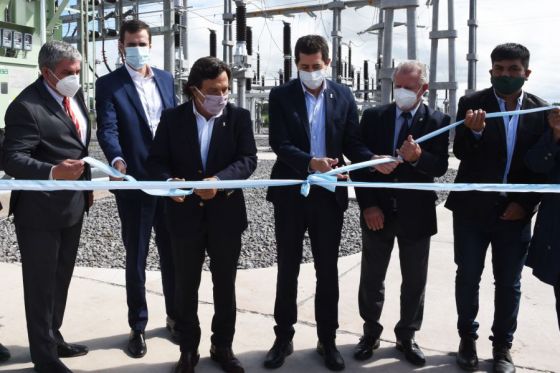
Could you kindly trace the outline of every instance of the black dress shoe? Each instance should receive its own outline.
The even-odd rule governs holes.
[[[265,358],[264,367],[268,369],[274,369],[278,368],[283,365],[286,357],[293,353],[293,343],[291,340],[287,340],[276,338],[276,339],[272,347],[268,352]]]
[[[457,363],[459,366],[461,368],[468,371],[474,371],[478,369],[478,359],[476,347],[476,343],[475,339],[471,338],[461,338],[459,349],[457,355]]]
[[[34,364],[34,369],[36,372],[43,373],[72,373],[72,371],[65,366],[61,361],[51,361],[53,362],[46,363],[42,363]]]
[[[57,349],[58,357],[63,358],[68,358],[86,355],[89,351],[86,345],[74,344],[63,342],[57,345]]]
[[[8,360],[11,356],[11,355],[8,349],[0,343],[0,361],[3,362]]]
[[[505,346],[494,346],[493,351],[493,373],[513,373],[517,371],[513,363],[510,353],[509,347]]]
[[[365,335],[360,338],[360,342],[356,346],[354,350],[354,355],[353,355],[356,360],[361,361],[371,358],[373,354],[373,350],[379,348],[380,344],[379,339],[368,335]]]
[[[200,356],[198,351],[190,351],[186,352],[182,352],[179,360],[177,364],[174,369],[174,373],[194,373],[194,368],[197,364],[199,360]]]
[[[211,346],[210,353],[211,359],[217,362],[221,367],[223,371],[230,373],[244,373],[245,371],[240,362],[236,357],[233,352],[231,347],[218,347],[212,344]]]
[[[330,341],[322,343],[320,340],[317,345],[317,351],[324,359],[325,364],[328,369],[334,371],[340,371],[345,368],[345,364],[343,359],[341,355],[337,349],[334,341]]]
[[[137,331],[131,330],[130,334],[127,348],[129,353],[131,357],[136,358],[141,358],[146,355],[147,351],[147,347],[145,342],[145,338],[144,331]]]
[[[396,348],[404,353],[406,360],[415,365],[419,366],[423,366],[426,362],[424,354],[413,338],[408,340],[397,340],[396,344]]]

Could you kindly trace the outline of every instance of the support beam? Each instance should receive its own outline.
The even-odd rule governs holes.
[[[417,7],[406,7],[407,17],[407,58],[410,60],[417,60],[417,35],[416,31],[417,25],[416,19]]]
[[[434,86],[437,79],[437,67],[438,45],[438,38],[432,38],[431,41],[430,73],[429,82],[430,87],[429,92],[429,107],[435,110],[436,106],[437,96],[437,91]],[[439,26],[439,0],[433,0],[432,7],[432,32],[438,31]]]
[[[478,58],[477,53],[477,29],[478,25],[477,18],[477,0],[470,0],[469,18],[468,22],[469,30],[469,50],[467,55],[468,67],[468,80],[467,93],[475,92],[476,88],[476,80],[477,76],[476,71],[476,67]]]
[[[65,9],[69,2],[69,0],[62,0],[62,1],[52,17],[46,26],[46,34],[51,34],[53,31],[54,27],[59,20],[60,17],[62,13]],[[43,14],[42,12],[43,17],[46,17],[46,10]],[[46,0],[42,0],[43,3]]]
[[[163,5],[163,15],[164,25],[167,29],[164,35],[164,69],[172,74],[172,76],[175,76],[175,42],[173,23],[174,25],[174,5],[173,0],[164,0]]]
[[[455,60],[456,54],[455,47],[456,38],[448,38],[448,55],[449,83],[456,83],[456,73]],[[456,115],[457,91],[456,87],[449,90],[449,109],[448,113],[450,116],[452,121],[455,121]],[[448,0],[448,28],[450,32],[454,32],[456,35],[456,31],[454,25],[454,0]]]
[[[394,9],[384,9],[385,24],[383,42],[383,53],[381,75],[381,104],[389,104],[391,100],[392,78],[392,70],[391,66],[392,62],[392,52],[393,30]]]
[[[332,57],[331,62],[332,76],[332,80],[336,82],[340,82],[341,78],[338,73],[341,70],[339,65],[340,61],[339,55],[341,42],[342,38],[341,23],[341,13],[345,6],[343,1],[335,1],[329,4],[329,8],[333,13],[333,26],[331,35],[332,37]]]

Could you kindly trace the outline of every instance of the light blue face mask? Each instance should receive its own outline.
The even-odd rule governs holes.
[[[130,66],[136,70],[139,70],[150,62],[150,47],[126,47],[125,49],[126,63]]]

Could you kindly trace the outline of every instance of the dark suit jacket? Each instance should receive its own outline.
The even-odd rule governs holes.
[[[96,86],[97,136],[99,143],[108,161],[112,162],[117,156],[123,158],[127,165],[127,173],[139,180],[148,180],[149,178],[145,165],[153,139],[151,131],[138,92],[130,75],[125,66],[97,79]],[[173,78],[171,74],[162,70],[152,68],[156,84],[162,101],[163,109],[176,107]],[[147,196],[142,191],[127,191],[123,193],[119,191],[121,196]]]
[[[453,150],[456,157],[461,161],[455,181],[457,183],[502,183],[507,160],[506,135],[502,118],[486,119],[486,126],[481,138],[477,140],[471,130],[462,125],[456,128]],[[493,222],[503,211],[509,202],[517,202],[527,211],[527,221],[535,211],[540,197],[534,193],[508,193],[506,198],[501,198],[498,192],[451,192],[446,203],[447,208],[464,217],[485,222]],[[539,112],[519,116],[516,142],[507,183],[532,183],[544,181],[542,176],[528,169],[524,161],[528,149],[536,143],[547,127],[546,112]],[[482,109],[488,112],[499,112],[500,108],[492,87],[461,98],[458,107],[457,120],[463,120],[468,109]],[[527,109],[546,106],[547,102],[525,91],[521,109]]]
[[[539,209],[527,260],[527,265],[533,268],[534,275],[543,281],[551,285],[557,285],[560,278],[560,195],[555,193],[543,194]],[[547,178],[547,183],[560,184],[560,143],[554,141],[552,132],[549,128],[538,142],[526,154],[526,164],[532,171],[544,174]]]
[[[193,110],[193,102],[189,101],[173,109],[167,110],[163,113],[148,160],[147,167],[152,178],[159,180],[166,180],[173,177],[194,181],[214,176],[222,180],[234,180],[247,179],[255,171],[257,163],[256,147],[251,124],[250,114],[247,110],[228,104],[224,110],[224,114],[215,120],[207,160],[206,170],[203,171],[196,119]],[[247,219],[243,193],[241,189],[220,191],[212,200],[204,201],[194,194],[185,198],[184,203],[177,203],[168,198],[166,204],[169,230],[172,235],[187,235],[194,234],[206,229],[212,234],[240,234],[247,226]]]
[[[302,85],[299,79],[295,79],[283,85],[272,89],[269,98],[269,142],[277,157],[271,173],[271,179],[305,179],[309,176],[308,167],[309,163],[312,158],[310,154],[310,128]],[[350,90],[342,85],[328,80],[325,97],[326,115],[326,127],[325,136],[327,157],[338,158],[340,166],[344,164],[343,153],[353,162],[359,162],[369,160],[372,155],[359,139],[358,128],[358,115],[354,98]],[[268,188],[267,200],[276,203],[283,203],[299,193],[299,186],[294,187]],[[338,203],[344,211],[348,206],[347,188],[337,188],[335,193]]]
[[[386,219],[392,219],[393,202],[392,197],[396,199],[398,225],[401,231],[396,233],[412,238],[426,237],[437,233],[437,226],[435,204],[437,197],[436,193],[432,191],[402,190],[396,189],[356,188],[356,195],[361,211],[369,207],[377,206],[383,211]],[[388,175],[368,169],[359,170],[352,173],[352,180],[357,181],[380,182],[409,182],[430,183],[434,182],[434,177],[442,176],[447,171],[448,163],[448,133],[444,133],[421,144],[422,153],[415,167],[406,161],[399,165],[394,172]],[[390,104],[365,110],[361,120],[360,128],[362,140],[374,154],[385,155],[393,153],[393,144],[395,129],[396,104]],[[410,132],[415,139],[449,124],[450,117],[438,111],[434,111],[421,103],[412,121]],[[362,225],[365,223],[362,215]]]
[[[88,155],[87,146],[91,135],[89,120],[87,126],[87,140],[85,146],[79,138],[74,125],[61,106],[52,96],[44,85],[43,78],[39,79],[23,90],[9,106],[5,115],[6,132],[3,161],[6,173],[18,179],[48,180],[52,166],[66,159],[80,159]],[[71,226],[77,223],[87,208],[87,192],[61,191],[46,192],[12,191],[10,203],[10,212],[14,214],[16,223],[29,228],[58,229]],[[75,95],[87,120],[88,114],[82,92],[80,91]],[[81,180],[90,178],[89,166],[86,168]]]

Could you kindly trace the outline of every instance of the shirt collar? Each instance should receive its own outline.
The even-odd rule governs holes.
[[[420,100],[420,102],[411,110],[408,112],[411,114],[411,118],[414,118],[415,115],[421,104],[422,104],[422,100]],[[396,110],[396,119],[399,119],[401,115],[404,112],[396,105],[395,104]]]
[[[323,85],[318,97],[322,95],[324,95],[323,94],[327,88],[328,83],[326,82],[329,80],[325,79],[324,80]],[[304,92],[304,96],[306,93],[308,94],[314,97],[315,97],[312,93],[308,91],[307,87],[305,86],[301,80],[300,79],[300,83]]]
[[[43,83],[47,89],[48,91],[59,104],[62,104],[64,97],[65,96],[62,96],[55,90],[49,85],[45,79],[43,79]]]
[[[193,98],[192,102],[193,110],[194,115],[195,113],[195,117],[202,119],[206,122],[209,122],[223,115],[223,110],[219,113],[218,114],[213,116],[207,120],[202,114],[200,114],[196,108],[196,105]]]
[[[498,95],[495,89],[493,89],[493,92],[499,104],[505,108],[506,101]],[[525,95],[524,90],[522,90],[520,95],[517,99],[517,106],[520,107],[522,106],[522,103],[524,95]]]
[[[153,71],[149,65],[147,65],[148,73],[149,74],[145,76],[135,70],[126,63],[125,62],[125,66],[130,75],[133,80],[152,79],[154,76]]]

